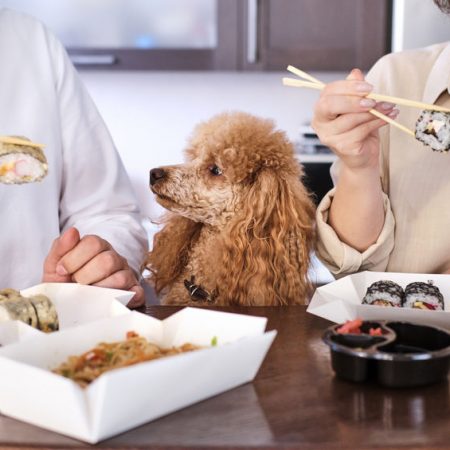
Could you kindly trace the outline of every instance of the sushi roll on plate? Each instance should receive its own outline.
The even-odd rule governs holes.
[[[59,323],[56,310],[49,298],[43,295],[37,295],[29,297],[23,297],[20,292],[13,289],[4,289],[0,291],[0,322],[11,320],[19,320],[35,328],[45,332],[55,331],[59,329]]]
[[[438,287],[434,285],[432,281],[426,282],[413,282],[407,285],[405,289],[404,307],[414,308],[428,310],[444,310],[444,301],[443,296]]]
[[[42,145],[34,143],[25,138],[4,136],[0,137],[0,182],[7,184],[19,184],[40,181],[47,175],[48,169],[47,161],[44,153],[42,149]]]
[[[404,293],[402,287],[393,281],[387,280],[380,280],[370,285],[367,289],[367,291],[362,301],[363,304],[382,306],[398,307],[402,307]]]
[[[415,130],[415,138],[431,148],[435,151],[442,152],[448,152],[450,149],[450,113],[446,113],[437,111],[423,110],[416,123]]]

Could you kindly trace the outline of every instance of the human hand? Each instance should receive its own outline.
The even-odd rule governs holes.
[[[144,291],[132,269],[128,265],[126,259],[119,255],[107,241],[95,235],[87,235],[81,238],[77,228],[69,228],[66,232],[54,241],[44,263],[43,282],[76,282],[82,284],[133,291],[135,294],[127,306],[133,308],[144,305]]]
[[[363,168],[378,168],[379,146],[378,129],[387,123],[368,112],[373,108],[394,119],[398,114],[398,110],[390,103],[377,103],[365,96],[373,89],[371,85],[365,82],[362,72],[358,69],[353,69],[345,80],[338,81],[328,84],[324,89],[315,107],[312,126],[323,144],[327,146],[338,156],[345,167],[352,170]]]

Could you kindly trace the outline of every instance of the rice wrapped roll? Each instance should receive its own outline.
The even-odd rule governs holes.
[[[427,282],[429,283],[421,282],[414,282],[407,285],[405,289],[405,297],[404,306],[414,308],[429,310],[444,310],[444,301],[443,296],[438,287],[434,285],[432,281]]]
[[[49,298],[43,295],[36,295],[28,298],[21,295],[20,292],[12,289],[0,290],[0,322],[11,320],[19,320],[33,327],[45,332],[55,331],[59,329],[59,323],[56,310]]]
[[[33,143],[26,138],[4,137],[0,137],[0,182],[8,184],[19,184],[38,181],[42,180],[47,175],[48,169],[47,161],[40,144]]]
[[[36,295],[29,298],[36,312],[37,316],[38,323],[37,328],[44,332],[48,332],[57,331],[59,328],[59,323],[57,313],[55,308],[53,304],[47,296],[43,295]]]
[[[29,299],[21,296],[19,292],[12,289],[5,289],[0,291],[0,322],[11,320],[19,320],[35,328],[38,328],[38,320],[36,311]]]
[[[362,302],[364,304],[382,306],[401,307],[403,302],[404,294],[402,287],[393,281],[387,280],[382,280],[373,283],[368,288]]]
[[[448,152],[450,148],[450,113],[446,113],[437,111],[423,110],[416,123],[415,134],[416,139],[429,146],[435,151],[444,152]]]

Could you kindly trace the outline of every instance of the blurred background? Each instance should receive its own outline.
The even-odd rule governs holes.
[[[289,135],[306,170],[306,182],[315,193],[318,201],[331,186],[329,167],[335,157],[319,141],[309,126],[317,91],[284,87],[280,79],[288,74],[285,69],[290,64],[309,72],[324,82],[342,78],[355,66],[366,71],[382,55],[389,52],[428,45],[450,39],[450,22],[430,0],[96,0],[0,0],[0,5],[31,14],[46,24],[64,43],[83,80],[108,126],[131,179],[141,207],[146,217],[150,238],[155,228],[150,221],[157,219],[161,212],[148,188],[148,171],[153,167],[181,162],[186,141],[195,125],[219,112],[241,110],[272,119]],[[332,276],[318,263],[313,276],[319,282],[325,282]]]

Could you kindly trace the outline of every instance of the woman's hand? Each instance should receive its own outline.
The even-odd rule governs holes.
[[[329,211],[328,224],[333,228],[340,240],[362,253],[371,245],[375,243],[383,227],[385,215],[381,182],[380,178],[378,129],[387,123],[369,112],[373,107],[394,119],[398,112],[391,103],[378,103],[366,97],[372,89],[371,85],[365,82],[362,72],[355,68],[346,79],[329,84],[324,89],[316,106],[312,125],[323,144],[327,146],[339,157],[341,165],[335,192]]]
[[[387,123],[371,114],[370,109],[374,108],[394,119],[398,112],[391,103],[377,103],[365,96],[372,90],[372,86],[365,81],[362,72],[358,69],[353,69],[345,80],[338,81],[328,84],[323,90],[315,108],[312,126],[322,143],[327,146],[338,156],[345,167],[352,170],[371,168],[378,168],[379,148],[378,129]]]

